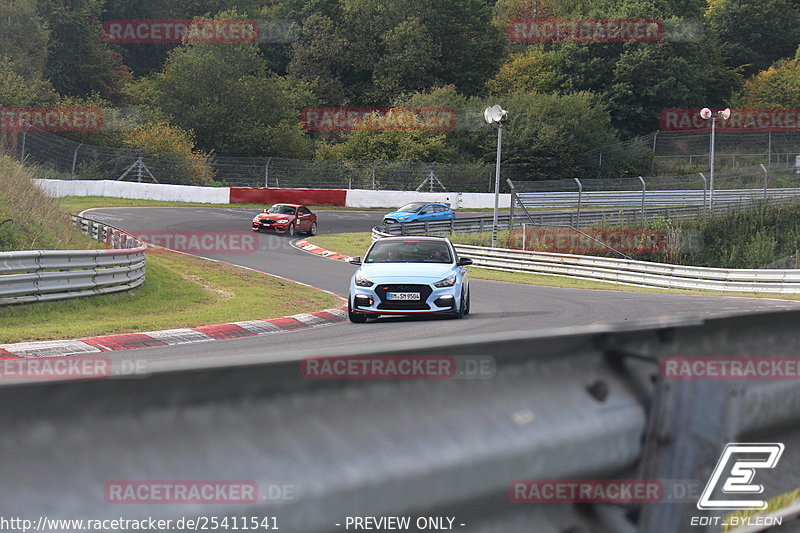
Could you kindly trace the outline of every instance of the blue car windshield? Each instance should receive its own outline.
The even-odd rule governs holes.
[[[401,212],[415,213],[423,208],[423,207],[428,204],[419,202],[410,203],[405,205],[401,207],[396,211]]]
[[[408,239],[409,240],[376,242],[365,259],[364,263],[452,263],[450,248],[445,242]]]

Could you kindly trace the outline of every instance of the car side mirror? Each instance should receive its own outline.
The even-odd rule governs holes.
[[[265,213],[269,212],[268,211],[268,208],[266,208],[262,211]]]
[[[457,263],[458,266],[465,266],[472,265],[473,263],[473,259],[464,257],[459,259]]]
[[[356,265],[361,265],[362,263],[361,257],[355,256],[357,257],[351,257],[349,260],[350,263]]]

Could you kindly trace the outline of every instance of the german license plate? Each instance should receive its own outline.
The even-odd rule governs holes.
[[[416,300],[420,300],[420,293],[404,292],[390,292],[386,294],[388,300],[403,301]]]

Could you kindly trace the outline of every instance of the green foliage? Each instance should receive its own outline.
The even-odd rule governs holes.
[[[740,98],[742,106],[758,108],[800,108],[800,47],[798,47],[797,53],[794,59],[786,59],[778,61],[768,69],[758,73],[746,81]]]
[[[800,5],[794,0],[710,0],[706,18],[711,31],[718,36],[725,55],[729,57],[729,64],[733,67],[744,67],[745,73],[750,74],[767,68],[775,61],[792,55],[800,42]]]
[[[525,168],[527,179],[546,179],[571,178],[581,173],[581,163],[576,156],[595,147],[611,144],[618,140],[610,132],[610,117],[605,106],[592,94],[585,92],[564,95],[527,93],[521,92],[497,99],[501,106],[509,111],[508,122],[504,127],[503,150],[503,162]],[[483,161],[494,161],[496,141],[491,135],[483,135]]]
[[[48,32],[45,28],[43,22],[36,12],[36,0],[17,0],[13,2],[0,2],[0,61],[4,58],[13,65],[13,72],[27,80],[39,80],[43,72],[47,55]]]
[[[199,147],[207,152],[213,150],[226,155],[260,155],[267,154],[281,157],[302,158],[311,156],[310,141],[298,123],[299,109],[313,105],[315,101],[309,86],[290,78],[280,78],[268,72],[264,60],[255,44],[203,44],[191,43],[179,46],[170,52],[163,71],[141,81],[131,89],[138,101],[155,107],[172,123],[184,129],[193,131]],[[227,12],[221,16],[228,18],[238,18],[237,12]]]
[[[103,0],[39,0],[39,14],[46,23],[50,33],[47,59],[43,75],[50,80],[57,91],[70,95],[81,96],[96,92],[106,99],[117,102],[122,98],[121,88],[131,80],[129,69],[123,64],[120,54],[111,50],[103,36],[100,18],[103,11]]]
[[[402,93],[452,83],[464,94],[479,94],[486,80],[496,71],[503,49],[502,36],[499,28],[486,23],[491,14],[485,2],[477,0],[342,0],[336,8],[329,3],[317,3],[321,9],[304,20],[299,40],[292,46],[292,59],[287,71],[298,77],[317,82],[323,102],[342,105],[386,105]]]

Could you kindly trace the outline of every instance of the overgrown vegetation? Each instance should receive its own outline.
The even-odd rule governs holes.
[[[122,128],[63,134],[86,144],[164,149],[178,155],[175,179],[187,184],[226,177],[207,175],[201,164],[209,155],[380,160],[430,160],[478,164],[494,160],[494,142],[480,115],[486,104],[500,103],[508,108],[506,163],[518,165],[534,179],[586,176],[592,165],[575,159],[575,154],[655,130],[661,109],[735,106],[797,107],[799,71],[794,56],[800,43],[800,6],[793,0],[334,0],[309,2],[305,0],[166,0],[159,2],[116,2],[109,0],[18,0],[0,3],[0,107],[49,106],[106,106],[136,110],[136,130]],[[102,36],[104,20],[189,18],[264,19],[288,38],[236,43],[111,43]],[[513,41],[507,32],[510,19],[537,18],[658,18],[668,27],[687,30],[658,42],[552,42],[529,45]],[[459,125],[451,131],[317,132],[304,130],[299,119],[301,109],[317,106],[376,107],[445,107],[459,110]],[[623,171],[640,173],[649,169],[648,152],[626,163]],[[92,175],[88,165],[78,173]]]
[[[47,249],[86,249],[98,247],[99,244],[78,231],[71,223],[69,216],[63,211],[55,200],[47,197],[30,180],[35,177],[33,170],[24,167],[5,156],[0,156],[0,251]]]

